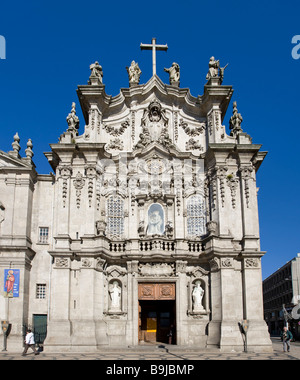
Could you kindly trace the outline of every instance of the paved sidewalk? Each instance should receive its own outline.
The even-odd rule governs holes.
[[[52,353],[42,352],[38,355],[28,352],[26,356],[21,356],[22,353],[0,352],[0,360],[34,360],[38,361],[43,360],[110,360],[114,361],[125,360],[183,360],[300,360],[300,342],[292,342],[290,353],[283,353],[282,344],[279,338],[272,338],[273,347],[274,353],[262,353],[244,352],[238,353],[236,352],[224,353],[219,350],[202,350],[183,348],[176,346],[167,345],[149,346],[141,346],[137,348],[113,349],[108,348],[91,353]]]

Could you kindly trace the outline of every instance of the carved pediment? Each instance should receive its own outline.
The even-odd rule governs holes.
[[[114,265],[110,266],[109,266],[106,271],[109,276],[115,278],[123,276],[127,273],[126,269],[120,266]]]
[[[28,168],[28,167],[21,159],[17,158],[14,157],[8,154],[1,151],[0,152],[0,169],[9,168],[17,168],[15,169],[24,168]]]

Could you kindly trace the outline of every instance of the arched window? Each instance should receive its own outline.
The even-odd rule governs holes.
[[[206,225],[205,204],[204,199],[201,195],[196,195],[190,197],[187,202],[187,232],[189,236],[200,236],[206,233]]]
[[[121,197],[117,196],[113,195],[115,196],[110,196],[107,201],[107,231],[106,231],[108,235],[118,236],[118,237],[122,235],[124,231],[124,203]]]

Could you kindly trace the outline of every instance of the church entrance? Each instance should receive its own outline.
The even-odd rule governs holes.
[[[155,343],[176,344],[176,311],[175,288],[175,283],[144,283],[139,285],[139,343]]]

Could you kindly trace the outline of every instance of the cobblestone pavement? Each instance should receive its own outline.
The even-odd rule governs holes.
[[[132,361],[137,360],[206,360],[300,360],[300,342],[293,342],[289,353],[283,353],[282,344],[279,338],[272,338],[273,348],[273,353],[263,353],[243,352],[239,353],[235,352],[225,353],[218,350],[198,350],[183,348],[176,346],[163,345],[151,346],[140,346],[139,348],[111,349],[105,349],[90,353],[52,353],[42,352],[38,355],[35,355],[29,351],[26,356],[21,356],[22,353],[0,352],[0,360],[33,360],[37,361],[46,360],[105,360],[109,361],[130,360]]]

